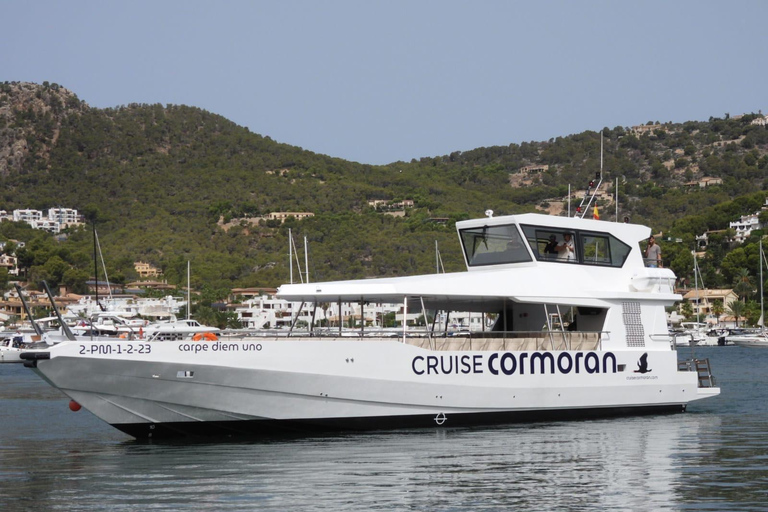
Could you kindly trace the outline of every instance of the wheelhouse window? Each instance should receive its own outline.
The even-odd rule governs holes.
[[[529,244],[533,249],[534,255],[538,261],[551,261],[588,265],[622,267],[630,251],[630,247],[609,234],[605,233],[590,232],[531,226],[523,226],[523,231]],[[565,248],[572,243],[573,249]]]
[[[502,225],[500,226],[486,226],[461,230],[461,239],[466,258],[469,266],[477,266],[516,263],[533,261],[519,230],[515,225]]]

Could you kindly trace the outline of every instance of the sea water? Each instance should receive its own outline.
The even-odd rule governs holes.
[[[313,510],[322,511],[395,510],[418,511],[573,510],[768,510],[768,350],[733,347],[696,348],[696,357],[709,357],[722,395],[691,404],[685,414],[635,417],[604,420],[536,423],[488,428],[432,429],[304,437],[299,439],[195,443],[151,443],[134,441],[83,410],[75,413],[68,410],[68,399],[20,364],[0,364],[0,511],[9,512],[21,510],[48,511],[262,510],[271,511]]]

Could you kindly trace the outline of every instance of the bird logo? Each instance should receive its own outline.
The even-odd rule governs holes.
[[[643,374],[651,372],[652,370],[648,368],[648,364],[647,360],[648,354],[644,353],[639,359],[637,365],[638,369],[633,372]]]

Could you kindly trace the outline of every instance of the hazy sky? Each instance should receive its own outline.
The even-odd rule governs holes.
[[[535,141],[607,127],[671,121],[702,120],[768,109],[768,0],[630,1],[554,0],[506,1],[331,1],[107,1],[0,1],[0,81],[57,82],[94,107],[111,107],[133,103],[183,104],[203,108],[275,140],[320,153],[364,163],[381,164],[495,145]]]

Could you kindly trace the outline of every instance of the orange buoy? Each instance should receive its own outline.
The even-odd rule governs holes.
[[[217,341],[218,339],[218,337],[213,333],[208,332],[204,334],[205,339],[209,341]]]
[[[202,334],[198,333],[192,337],[193,341],[198,341],[202,340]]]
[[[76,412],[80,410],[82,408],[80,404],[73,400],[70,400],[69,404],[69,408],[71,411]]]

